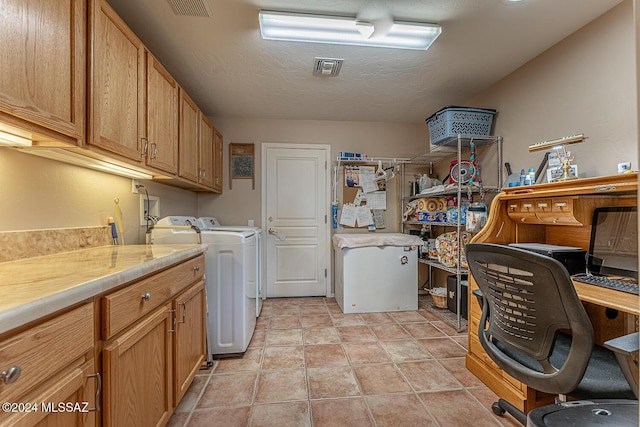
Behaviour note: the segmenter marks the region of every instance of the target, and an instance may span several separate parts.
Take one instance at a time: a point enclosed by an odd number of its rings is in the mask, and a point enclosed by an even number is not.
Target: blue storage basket
[[[426,119],[429,130],[431,144],[437,145],[451,138],[456,138],[459,133],[462,137],[485,136],[489,136],[491,132],[493,118],[497,110],[460,107],[451,106],[443,108]]]

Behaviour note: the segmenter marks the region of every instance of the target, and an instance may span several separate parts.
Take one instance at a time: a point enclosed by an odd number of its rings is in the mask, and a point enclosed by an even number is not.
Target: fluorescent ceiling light
[[[387,31],[381,29],[377,32],[374,23],[359,21],[354,18],[282,12],[260,11],[259,16],[260,29],[263,39],[274,40],[308,42],[408,49],[421,50],[427,50],[430,46],[441,33],[441,27],[435,24],[395,21]]]

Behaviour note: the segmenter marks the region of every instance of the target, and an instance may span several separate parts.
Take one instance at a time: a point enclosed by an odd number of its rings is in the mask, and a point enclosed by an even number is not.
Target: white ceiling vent
[[[211,15],[208,9],[206,4],[206,0],[168,0],[168,1],[176,15],[188,16],[201,17],[210,17]]]
[[[338,76],[343,62],[343,59],[321,58],[315,58],[313,73],[314,75],[330,77]]]

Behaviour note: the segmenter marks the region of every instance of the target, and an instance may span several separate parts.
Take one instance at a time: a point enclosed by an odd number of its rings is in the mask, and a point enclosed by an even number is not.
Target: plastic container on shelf
[[[437,145],[450,138],[460,135],[463,137],[482,136],[490,136],[493,120],[496,110],[453,106],[449,106],[438,111],[428,118],[426,120],[429,130],[431,144]]]
[[[467,213],[466,224],[466,229],[468,232],[475,233],[479,232],[485,225],[487,221],[487,210],[485,204],[476,202],[471,204],[468,209]]]

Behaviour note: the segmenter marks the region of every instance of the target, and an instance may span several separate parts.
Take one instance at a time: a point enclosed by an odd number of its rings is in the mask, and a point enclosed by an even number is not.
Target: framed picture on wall
[[[252,179],[252,189],[255,189],[255,173],[254,168],[255,146],[253,143],[242,144],[234,143],[230,143],[230,147],[229,151],[230,155],[229,166],[230,177],[229,184],[232,189],[232,179]]]

